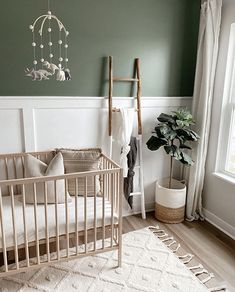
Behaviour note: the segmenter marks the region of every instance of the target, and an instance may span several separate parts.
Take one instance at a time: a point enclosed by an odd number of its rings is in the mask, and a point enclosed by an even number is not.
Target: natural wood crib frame
[[[122,169],[113,161],[102,153],[101,156],[101,162],[102,168],[99,170],[67,174],[56,176],[49,176],[29,178],[18,178],[17,169],[19,163],[21,164],[24,177],[24,157],[29,153],[17,153],[13,154],[0,154],[0,161],[5,166],[6,179],[0,181],[0,239],[2,246],[0,249],[4,263],[0,270],[0,278],[12,274],[25,271],[29,269],[52,264],[52,263],[96,254],[113,250],[118,250],[118,265],[121,266],[122,262],[122,206],[123,178]],[[69,222],[67,193],[69,180],[75,180],[75,193],[78,194],[78,178],[81,182],[82,177],[84,181],[84,227],[82,231],[78,231],[78,195],[75,196],[75,222]],[[35,241],[28,241],[27,231],[25,193],[25,185],[33,184],[34,208],[34,223]],[[7,188],[11,199],[11,210],[14,245],[9,247],[6,243],[3,210],[3,188]],[[56,186],[56,180],[65,180],[65,197],[66,201],[64,204],[66,220],[66,226],[65,231],[62,235],[59,230],[58,221],[58,200]],[[47,182],[54,181],[55,201],[55,226],[56,236],[50,236],[48,228]],[[39,238],[38,229],[38,214],[37,210],[38,206],[37,201],[37,183],[44,183],[44,202],[45,234],[45,238]],[[22,200],[22,208],[24,231],[24,244],[18,244],[15,211],[15,202],[17,194],[17,190],[21,190]],[[87,227],[87,178],[93,177],[94,181],[94,217],[92,229]],[[102,195],[102,226],[97,226],[97,219],[96,200],[98,196],[96,193],[96,177],[100,176]],[[54,151],[46,151],[42,152],[30,152],[30,154],[43,161],[47,160],[49,156],[54,154]],[[105,202],[109,201],[111,208],[111,213],[110,224],[105,224]],[[36,251],[36,256],[32,262],[29,251],[31,247],[35,247]],[[23,248],[25,253],[23,261],[19,260],[19,250]],[[40,248],[43,243],[46,248],[45,256],[41,257]],[[65,251],[61,251],[61,239],[65,239],[66,243],[66,247]],[[52,254],[50,247],[50,242],[55,242],[56,250]],[[75,238],[75,249],[70,249],[70,239]],[[81,244],[79,239],[82,234],[84,237],[82,244],[82,251],[78,251]],[[9,253],[14,252],[14,260],[9,263]],[[75,231],[69,231],[70,223],[75,223]],[[88,233],[92,234],[93,240],[88,243]],[[97,245],[97,238],[99,234],[101,238],[100,246]],[[107,238],[107,230],[109,231],[111,237]]]

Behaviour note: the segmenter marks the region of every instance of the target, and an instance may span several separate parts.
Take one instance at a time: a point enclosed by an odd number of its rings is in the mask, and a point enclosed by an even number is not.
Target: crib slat
[[[97,235],[97,207],[96,202],[97,204],[96,200],[97,196],[96,187],[96,176],[94,176],[94,251],[96,251],[96,247]]]
[[[5,166],[6,176],[6,180],[9,180],[9,171],[8,158],[6,157],[4,158]],[[10,186],[8,186],[8,191],[10,195]]]
[[[58,197],[57,190],[56,179],[54,182],[55,201],[55,213],[56,229],[56,241],[57,257],[58,261],[60,258],[60,248],[59,243],[60,245],[59,240],[59,231],[58,214]]]
[[[16,160],[16,158],[14,157],[12,158],[13,164],[14,174],[14,178],[17,179],[18,178],[17,175]],[[18,188],[17,184],[15,188],[16,190],[18,193]]]
[[[105,198],[107,194],[106,195],[107,189],[107,177],[106,179],[107,174],[105,174],[103,175],[104,187],[102,199],[102,247],[104,250],[105,232]]]
[[[2,194],[2,190],[0,186],[0,215],[1,227],[2,241],[2,245],[4,261],[5,272],[8,272],[8,263],[6,247],[5,233],[4,226],[4,220],[3,222],[4,218],[3,211]]]
[[[49,239],[48,222],[48,203],[47,188],[47,184],[48,183],[44,182],[44,199],[45,215],[45,233],[46,241],[47,257],[47,261],[50,262],[50,246]]]
[[[85,234],[84,238],[85,250],[85,254],[87,251],[87,177],[85,177],[85,186],[84,184],[85,189],[84,204],[84,234]]]
[[[36,245],[36,249],[37,263],[40,264],[40,257],[39,244],[38,227],[37,205],[37,194],[36,183],[33,183],[33,187],[34,203],[34,213],[35,227],[35,231]]]
[[[9,179],[9,170],[8,163],[8,159],[6,156],[4,159],[5,164],[6,178],[8,181]]]
[[[64,181],[65,181],[65,197],[66,203],[65,201],[66,209],[66,246],[67,258],[69,258],[69,220],[68,205],[68,186],[66,178]]]
[[[119,177],[117,172],[115,175],[115,202],[116,200],[115,207],[115,213],[117,217],[118,214],[118,208],[119,200],[118,202],[119,192]],[[118,226],[116,222],[115,223],[115,238],[117,244],[118,241]]]
[[[22,187],[22,191],[23,207],[23,215],[24,231],[24,236],[25,246],[26,262],[27,267],[29,267],[30,266],[29,261],[29,252],[28,245],[27,228],[26,214],[25,197],[25,186],[23,183]]]
[[[14,246],[15,256],[16,268],[18,271],[19,267],[18,250],[17,237],[16,223],[15,218],[15,211],[14,196],[14,192],[13,187],[11,184],[10,189],[11,203],[12,219],[13,228],[14,240]]]
[[[118,228],[118,244],[119,248],[118,255],[118,263],[119,267],[121,266],[122,262],[122,205],[123,187],[123,171],[124,170],[120,169],[119,176],[119,192],[118,196],[119,196],[119,213],[118,223],[119,221]]]
[[[17,158],[13,157],[13,161],[14,171],[14,178],[17,179],[17,172],[16,163],[16,159]]]
[[[115,192],[114,185],[114,174],[111,174],[111,185],[110,189],[111,189],[110,193],[111,209],[111,247],[113,247],[113,236],[114,232],[113,231],[114,227],[113,223],[114,225],[114,217],[113,219],[114,213],[114,199],[113,201],[114,195],[114,190]]]
[[[78,250],[79,252],[78,247],[79,243],[78,232],[78,181],[79,180],[75,179],[75,230],[76,246],[76,253],[78,256]]]
[[[110,173],[108,173],[107,178],[108,183],[107,194],[107,198],[110,203],[110,189],[111,185],[110,180]],[[110,169],[110,163],[108,160],[108,169]]]
[[[24,158],[25,157],[21,156],[21,166],[22,164],[23,174],[22,172],[23,176],[24,178],[25,176],[25,171],[24,162]]]
[[[117,215],[118,207],[118,173],[116,173],[115,176],[115,211]]]

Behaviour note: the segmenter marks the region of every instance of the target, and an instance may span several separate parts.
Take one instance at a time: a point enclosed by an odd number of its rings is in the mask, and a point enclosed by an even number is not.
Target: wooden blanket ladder
[[[135,170],[138,169],[139,171],[139,190],[132,193],[131,192],[131,196],[141,196],[141,208],[142,218],[146,220],[145,201],[144,189],[143,170],[143,165],[142,142],[142,135],[143,131],[142,129],[141,106],[141,89],[142,89],[141,85],[140,64],[140,59],[138,58],[135,59],[135,64],[136,74],[135,78],[131,78],[115,77],[113,75],[113,57],[109,55],[109,93],[108,97],[109,105],[109,127],[108,132],[109,130],[110,144],[110,158],[112,158],[112,146],[113,142],[112,135],[112,120],[113,112],[117,112],[121,110],[113,107],[113,88],[114,82],[133,82],[137,84],[137,94],[135,99],[136,101],[136,108],[138,124],[138,131],[137,144],[138,158],[139,164],[135,165]]]

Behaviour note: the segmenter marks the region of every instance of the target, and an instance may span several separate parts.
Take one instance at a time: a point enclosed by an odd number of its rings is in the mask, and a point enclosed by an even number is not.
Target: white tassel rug
[[[155,227],[151,228],[146,228],[123,235],[123,268],[117,268],[117,251],[105,253],[99,255],[82,258],[34,270],[0,279],[0,292],[36,292],[40,291],[87,292],[133,292],[137,291],[156,292],[204,292],[209,291],[203,283],[211,279],[211,274],[206,274],[204,280],[199,280],[196,276],[205,272],[202,266],[191,267],[192,269],[187,268],[184,263],[188,263],[192,257],[190,254],[180,256],[176,256],[179,246],[173,239],[169,237],[162,231]],[[194,267],[198,273],[193,271]]]

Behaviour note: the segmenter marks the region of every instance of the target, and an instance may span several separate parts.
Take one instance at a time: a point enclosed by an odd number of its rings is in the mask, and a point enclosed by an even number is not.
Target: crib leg
[[[118,234],[118,266],[121,267],[122,267],[122,217],[119,218]]]
[[[120,245],[118,249],[118,267],[122,267],[122,246]]]

